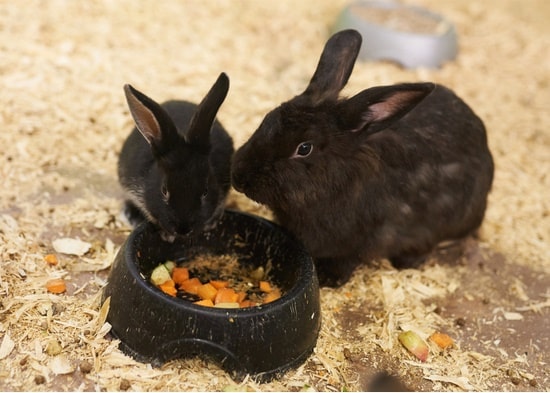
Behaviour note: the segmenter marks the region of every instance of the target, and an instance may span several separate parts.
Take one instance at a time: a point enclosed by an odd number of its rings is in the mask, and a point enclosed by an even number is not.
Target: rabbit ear
[[[218,111],[228,92],[229,88],[229,77],[224,73],[222,72],[210,90],[197,107],[190,124],[189,130],[186,134],[186,141],[193,144],[208,147],[210,144],[210,132]]]
[[[173,135],[177,135],[177,132],[171,119],[158,103],[134,88],[128,84],[124,86],[124,90],[129,108],[135,122],[137,128],[147,141],[150,144],[157,148],[162,144],[169,144],[168,139]]]
[[[346,84],[350,76],[362,43],[362,38],[359,32],[350,29],[341,31],[333,35],[327,42],[322,53],[315,72],[307,88],[303,94],[310,97],[312,102],[316,104],[327,100],[336,99],[339,93]]]
[[[340,117],[345,124],[345,128],[351,131],[359,131],[368,126],[368,132],[373,133],[382,130],[405,115],[411,110],[430,93],[434,90],[435,86],[433,83],[415,83],[413,84],[405,84],[375,87],[365,90],[342,103],[342,111]]]

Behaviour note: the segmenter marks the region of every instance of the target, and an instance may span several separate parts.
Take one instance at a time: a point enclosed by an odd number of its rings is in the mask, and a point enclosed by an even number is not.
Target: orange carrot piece
[[[210,280],[210,284],[216,288],[217,289],[225,288],[229,286],[229,282],[228,281],[216,280]]]
[[[265,295],[264,299],[264,303],[269,303],[278,299],[281,297],[281,294],[279,290],[277,289],[275,290],[273,290]]]
[[[197,295],[203,299],[209,299],[213,301],[215,299],[217,292],[216,288],[211,285],[210,283],[208,283],[201,285],[197,290]]]
[[[56,279],[49,280],[46,284],[46,288],[48,292],[56,294],[60,294],[66,292],[66,283],[64,279],[60,278]]]
[[[194,304],[209,307],[214,307],[214,303],[209,299],[204,299],[194,302]]]
[[[254,302],[248,299],[247,299],[240,302],[239,301],[239,306],[240,308],[253,307],[258,305]]]
[[[182,267],[174,267],[172,271],[172,278],[176,285],[181,286],[181,284],[185,281],[189,279],[189,272],[188,268]]]
[[[217,292],[214,301],[215,304],[222,303],[239,303],[238,300],[239,295],[236,293],[234,289],[230,288],[220,288]]]
[[[44,259],[47,264],[51,266],[55,266],[58,264],[58,260],[55,254],[48,254],[44,256]]]
[[[428,338],[440,347],[441,349],[445,349],[454,345],[454,342],[452,338],[446,334],[438,332],[435,332]]]
[[[245,301],[245,300],[247,296],[246,292],[242,291],[240,292],[238,292],[237,295],[238,295],[237,302],[240,303],[244,301]]]
[[[160,285],[159,286],[160,289],[165,293],[173,297],[175,297],[177,293],[177,290],[175,286],[175,282],[173,280],[169,280],[164,283]]]
[[[184,281],[180,286],[181,289],[188,293],[196,295],[198,290],[198,289],[202,284],[198,278],[195,277]]]
[[[272,288],[269,282],[267,281],[260,281],[259,283],[259,287],[262,292],[268,293],[272,291]]]

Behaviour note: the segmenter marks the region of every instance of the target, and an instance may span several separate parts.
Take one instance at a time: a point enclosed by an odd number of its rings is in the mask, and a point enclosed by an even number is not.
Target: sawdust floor
[[[109,335],[100,310],[100,295],[116,252],[130,231],[120,218],[121,196],[115,173],[117,153],[132,124],[122,93],[123,83],[131,83],[159,101],[174,97],[199,101],[221,71],[229,73],[232,89],[218,116],[240,146],[249,136],[269,109],[300,92],[309,80],[332,24],[345,1],[212,2],[196,1],[174,2],[33,0],[24,4],[0,0],[0,177],[0,390],[69,390],[366,390],[375,372],[384,370],[400,377],[409,388],[417,390],[549,390],[549,344],[550,190],[549,33],[550,3],[544,0],[437,1],[427,0],[408,1],[447,15],[456,25],[460,38],[460,57],[438,70],[405,70],[392,63],[358,63],[345,92],[351,94],[369,86],[406,81],[429,80],[445,84],[462,96],[485,121],[497,171],[486,218],[478,239],[467,239],[461,246],[439,251],[420,269],[396,271],[385,261],[358,270],[351,281],[340,289],[322,289],[323,326],[315,351],[303,365],[277,380],[260,385],[247,378],[239,384],[206,359],[175,360],[157,369],[124,356]],[[397,342],[397,333],[411,329],[425,338],[438,329],[455,340],[455,347],[440,352],[432,345],[427,363],[417,361]],[[90,248],[82,257],[55,252],[52,241],[68,237],[90,243]],[[228,202],[232,207],[269,217],[268,211],[233,192]],[[45,292],[46,280],[62,276],[68,284],[67,293],[58,296]],[[60,263],[49,267],[43,257],[55,253]]]

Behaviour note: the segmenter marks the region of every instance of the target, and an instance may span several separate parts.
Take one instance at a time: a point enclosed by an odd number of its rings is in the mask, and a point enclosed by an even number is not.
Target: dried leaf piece
[[[57,375],[61,375],[68,374],[72,373],[75,369],[71,362],[66,355],[63,354],[56,356],[50,360],[49,365],[52,372]]]
[[[97,322],[97,328],[99,329],[103,326],[106,321],[110,307],[111,296],[110,298],[110,296],[106,298],[99,311]]]
[[[399,334],[398,339],[405,348],[421,361],[424,362],[427,360],[429,349],[428,345],[421,339],[419,335],[414,332],[409,330],[410,331],[403,332]]]
[[[61,278],[56,278],[58,279],[53,279],[48,281],[46,284],[46,288],[48,292],[56,294],[60,294],[66,292],[67,289],[66,286],[65,280]]]
[[[55,254],[48,254],[44,256],[44,259],[47,264],[51,266],[55,266],[58,264],[58,260]]]
[[[504,318],[507,320],[521,320],[523,319],[523,315],[519,313],[515,312],[504,312]]]
[[[444,333],[439,332],[435,332],[428,338],[442,349],[445,349],[450,347],[454,345],[454,341],[451,337]]]
[[[108,333],[109,333],[112,327],[109,322],[105,322],[100,328],[96,334],[96,338],[102,338]]]
[[[5,358],[11,353],[15,346],[15,342],[10,338],[9,334],[6,333],[4,336],[0,345],[0,359],[4,359]]]
[[[88,252],[91,247],[91,243],[85,242],[79,239],[69,238],[60,238],[53,241],[52,244],[56,252],[66,254],[72,255],[81,256]]]

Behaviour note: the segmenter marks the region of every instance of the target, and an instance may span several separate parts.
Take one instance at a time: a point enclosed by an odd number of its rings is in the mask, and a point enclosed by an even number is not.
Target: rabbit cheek
[[[250,165],[245,161],[240,161],[238,160],[234,162],[231,178],[232,184],[236,191],[243,193],[248,197],[253,200],[260,203],[265,203],[262,197],[262,180],[261,182],[262,175],[258,174],[259,170],[257,167]]]

